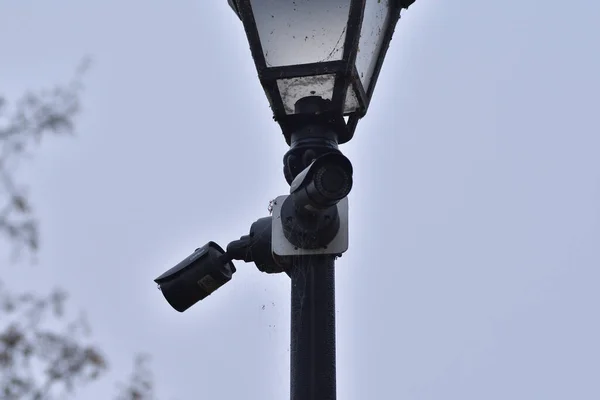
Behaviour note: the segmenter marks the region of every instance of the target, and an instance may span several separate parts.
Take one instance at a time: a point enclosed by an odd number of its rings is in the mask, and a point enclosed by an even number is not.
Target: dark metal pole
[[[335,290],[334,255],[320,255],[318,256],[300,256],[295,259],[291,274],[291,400],[336,400],[335,308]]]

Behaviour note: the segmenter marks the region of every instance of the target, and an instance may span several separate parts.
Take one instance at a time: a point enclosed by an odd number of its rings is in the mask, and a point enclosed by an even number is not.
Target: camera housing
[[[293,179],[290,189],[290,194],[282,203],[279,216],[285,238],[295,247],[309,250],[324,249],[334,240],[340,229],[340,218],[337,204],[349,194],[353,183],[352,177],[353,169],[349,160],[342,154],[338,152],[330,152],[315,159]]]
[[[353,168],[349,159],[339,152],[332,152],[323,155],[312,161],[308,167],[298,174],[292,182],[290,188],[291,199],[294,203],[296,208],[299,212],[307,211],[310,212],[323,211],[333,206],[350,193],[353,183]]]
[[[213,292],[231,280],[232,276],[236,269],[230,258],[226,255],[224,250],[217,244],[212,241],[195,250],[192,254],[157,278],[155,280],[168,303],[177,311],[182,312],[186,310],[197,302],[207,297]]]

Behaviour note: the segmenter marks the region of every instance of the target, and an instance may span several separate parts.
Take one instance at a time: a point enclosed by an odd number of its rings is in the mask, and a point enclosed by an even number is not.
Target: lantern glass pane
[[[359,47],[356,60],[356,67],[365,91],[368,91],[378,58],[382,49],[383,42],[385,31],[390,21],[390,0],[366,0],[363,20],[359,42]]]
[[[354,88],[352,84],[348,86],[344,108],[344,114],[353,112],[357,110],[360,106],[356,92]]]
[[[250,0],[254,17],[262,46],[267,66],[270,67],[342,60],[351,0]]]
[[[285,108],[286,114],[295,114],[295,103],[302,98],[310,96],[319,96],[324,99],[331,101],[335,82],[335,74],[326,74],[321,75],[281,79],[277,80],[277,85]]]

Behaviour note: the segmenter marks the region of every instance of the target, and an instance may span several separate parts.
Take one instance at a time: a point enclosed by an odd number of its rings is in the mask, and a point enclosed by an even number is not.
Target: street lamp
[[[407,8],[415,0],[229,0],[230,5],[242,20],[261,83],[269,100],[276,121],[278,121],[289,145],[298,119],[302,119],[303,110],[296,107],[297,101],[310,96],[318,96],[328,101],[322,112],[328,113],[333,123],[337,125],[340,145],[352,139],[358,120],[365,115],[372,97],[377,79],[402,8]]]
[[[249,234],[229,244],[225,251],[213,241],[198,249],[183,261],[156,279],[167,301],[181,313],[229,281],[236,270],[231,260],[254,262],[260,271],[271,273],[287,273],[291,278],[291,400],[320,400],[336,398],[334,260],[348,249],[348,195],[352,187],[352,165],[337,146],[352,139],[358,122],[366,113],[401,10],[410,6],[416,0],[227,0],[242,21],[260,80],[274,115],[290,148],[284,157],[284,175],[290,186],[290,194],[277,197],[272,203],[272,215],[253,222]]]

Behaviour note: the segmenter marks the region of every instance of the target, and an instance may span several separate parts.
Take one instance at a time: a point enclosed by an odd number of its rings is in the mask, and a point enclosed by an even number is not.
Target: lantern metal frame
[[[280,66],[268,66],[265,57],[257,25],[252,8],[252,0],[228,0],[230,5],[242,21],[261,83],[272,108],[274,120],[280,124],[287,143],[291,145],[291,135],[299,126],[315,118],[315,115],[293,114],[286,113],[283,100],[276,80],[331,74],[335,74],[334,88],[329,110],[321,112],[320,118],[324,118],[337,129],[339,145],[352,139],[359,120],[366,114],[386,55],[402,9],[410,6],[416,0],[389,0],[389,15],[387,25],[384,30],[379,54],[374,55],[376,62],[367,89],[363,84],[357,71],[356,62],[365,8],[367,0],[348,0],[350,4],[342,60]],[[345,102],[349,86],[354,90],[359,105],[355,110],[344,112]]]

